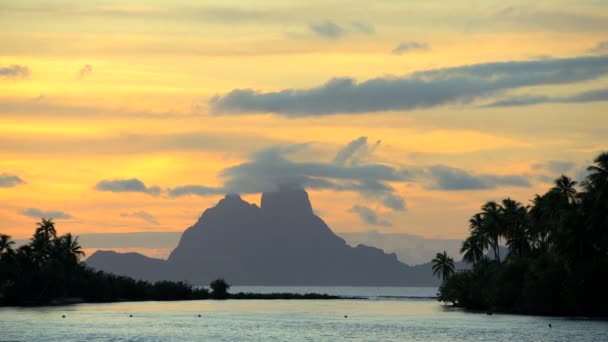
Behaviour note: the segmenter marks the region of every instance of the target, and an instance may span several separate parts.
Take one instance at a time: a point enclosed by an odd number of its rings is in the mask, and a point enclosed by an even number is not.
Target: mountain
[[[437,279],[433,278],[428,264],[412,267],[398,261],[395,253],[387,254],[380,249],[360,244],[353,248],[339,237],[314,213],[307,193],[303,189],[282,188],[275,192],[263,193],[260,207],[246,202],[237,195],[228,195],[215,206],[206,210],[196,223],[184,232],[177,246],[166,260],[154,259],[135,253],[95,252],[86,262],[97,269],[148,280],[186,280],[195,284],[208,284],[211,280],[221,277],[236,285],[316,285],[323,286],[340,285],[362,286],[407,285],[412,286],[437,285]]]

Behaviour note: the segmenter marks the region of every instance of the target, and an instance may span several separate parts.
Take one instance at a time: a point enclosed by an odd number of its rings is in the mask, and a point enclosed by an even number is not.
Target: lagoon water
[[[459,340],[492,341],[608,341],[608,322],[599,320],[494,314],[490,315],[470,313],[445,307],[432,298],[436,288],[386,288],[342,287],[322,288],[234,287],[231,292],[313,292],[344,295],[365,298],[341,300],[252,300],[152,302],[131,302],[100,304],[83,304],[59,307],[27,308],[0,308],[0,341],[260,341],[455,341]]]

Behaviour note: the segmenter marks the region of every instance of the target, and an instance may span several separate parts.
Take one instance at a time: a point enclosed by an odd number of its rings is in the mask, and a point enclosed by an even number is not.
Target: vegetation
[[[443,251],[443,253],[437,253],[435,258],[432,261],[432,265],[433,275],[441,276],[442,280],[445,282],[447,278],[454,274],[455,269],[454,262],[453,258],[449,257],[446,251]]]
[[[157,300],[230,299],[334,299],[339,297],[315,294],[302,295],[285,293],[267,294],[239,293],[234,295],[227,292],[230,287],[223,279],[217,279],[210,284],[211,294],[206,288],[192,286],[184,282],[161,281],[153,283],[93,270],[79,260],[85,255],[76,238],[69,233],[62,236],[57,236],[54,222],[50,219],[42,219],[29,243],[13,250],[14,243],[8,235],[0,234],[0,306],[13,305],[31,305],[64,304],[83,302],[103,302]]]
[[[54,222],[50,219],[42,219],[29,243],[14,250],[10,236],[0,234],[0,305],[36,305],[52,303],[65,303],[81,301],[92,302],[103,302],[125,300],[163,300],[200,299],[209,298],[207,289],[197,289],[183,282],[175,282],[163,281],[152,283],[106,273],[89,268],[79,261],[84,253],[76,238],[69,233],[62,236],[57,236]]]
[[[220,278],[215,280],[210,283],[210,287],[212,291],[212,294],[213,298],[218,299],[226,299],[228,296],[228,290],[230,286],[225,280]]]
[[[589,174],[580,186],[567,176],[562,176],[555,181],[555,186],[543,195],[536,195],[528,207],[507,197],[499,203],[489,202],[481,207],[481,211],[469,220],[470,236],[463,242],[461,252],[465,261],[473,264],[472,269],[445,276],[443,262],[447,255],[438,253],[433,271],[442,274],[444,281],[439,290],[439,300],[469,309],[491,310],[532,314],[608,316],[608,293],[605,288],[608,278],[608,153],[603,153],[596,158],[593,165],[588,168]],[[505,258],[501,258],[499,243],[505,243],[509,252]]]

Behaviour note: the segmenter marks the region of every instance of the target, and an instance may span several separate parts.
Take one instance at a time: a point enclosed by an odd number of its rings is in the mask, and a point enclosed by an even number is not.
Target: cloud
[[[597,102],[608,101],[608,89],[598,89],[579,93],[574,95],[561,97],[556,97],[540,95],[531,95],[517,96],[499,100],[483,106],[481,107],[491,108],[502,107],[525,106],[549,103],[576,103]]]
[[[151,214],[144,211],[139,211],[131,213],[125,212],[124,212],[120,214],[121,217],[130,218],[138,218],[142,219],[147,222],[155,225],[159,225],[159,223],[155,216]]]
[[[392,209],[396,211],[404,211],[406,210],[406,206],[405,201],[402,197],[394,195],[395,194],[387,194],[384,198],[382,202],[383,205],[388,208]]]
[[[343,148],[338,151],[333,161],[335,164],[342,165],[348,164],[355,165],[359,163],[361,159],[371,154],[378,146],[382,142],[378,139],[375,144],[370,146],[367,141],[367,137],[362,136],[350,142]]]
[[[16,186],[25,183],[25,181],[19,177],[15,175],[3,173],[1,173],[0,176],[0,188],[7,188]]]
[[[288,156],[308,147],[308,144],[281,146],[264,149],[253,153],[246,162],[226,168],[219,173],[224,183],[217,187],[190,184],[176,187],[169,190],[169,196],[176,197],[190,195],[204,196],[231,193],[239,193],[244,194],[277,191],[280,186],[298,187],[312,189],[327,189],[337,191],[347,191],[359,193],[367,199],[377,199],[386,207],[395,210],[404,210],[404,201],[387,182],[404,182],[414,178],[409,170],[395,168],[387,165],[370,163],[363,164],[351,162],[358,151],[365,150],[369,152],[373,147],[367,146],[367,137],[360,137],[338,151],[336,158],[330,162],[302,162],[289,160]]]
[[[393,225],[389,221],[383,220],[378,217],[377,213],[368,207],[361,205],[355,205],[348,211],[350,212],[358,214],[362,221],[368,224],[376,226],[381,226],[388,227]]]
[[[598,42],[594,47],[589,50],[589,52],[594,53],[603,53],[608,52],[608,41],[600,41],[602,42]]]
[[[363,21],[355,20],[357,21],[352,21],[351,24],[352,28],[361,33],[371,35],[376,33],[375,28],[370,24]]]
[[[20,65],[14,64],[15,65],[5,66],[0,66],[0,78],[17,79],[21,79],[26,78],[30,76],[30,71],[28,67]]]
[[[574,169],[576,165],[574,162],[555,160],[551,160],[545,163],[536,163],[532,165],[532,168],[536,170],[546,170],[550,171],[555,174],[564,174]]]
[[[441,165],[438,165],[427,168],[433,182],[427,188],[433,190],[460,191],[458,190],[474,190],[493,189],[501,186],[524,187],[532,186],[526,177],[517,175],[500,175],[480,174],[474,175],[464,170]]]
[[[144,193],[156,196],[160,194],[160,187],[156,186],[147,187],[143,182],[138,179],[135,178],[131,179],[125,179],[103,180],[96,184],[95,189],[99,191],[116,192],[133,192]]]
[[[530,187],[528,179],[522,175],[506,175],[472,174],[464,170],[442,165],[437,165],[426,168],[420,167],[399,167],[373,162],[369,151],[378,146],[379,142],[370,146],[366,137],[359,137],[337,151],[336,158],[328,162],[292,160],[293,154],[309,147],[310,144],[304,144],[272,147],[258,151],[250,155],[247,161],[224,169],[219,174],[221,185],[216,187],[212,186],[192,184],[179,186],[169,190],[169,196],[176,197],[191,195],[204,196],[232,193],[249,194],[276,191],[282,186],[310,189],[352,192],[357,193],[367,201],[374,201],[386,208],[395,211],[407,211],[406,201],[390,183],[403,184],[417,182],[428,184],[427,188],[435,190],[470,190],[489,189],[503,186]],[[367,151],[367,160],[351,161],[361,151]]]
[[[198,185],[183,185],[169,190],[169,195],[172,197],[178,197],[188,195],[192,195],[205,196],[212,195],[225,194],[226,192],[221,188],[210,187]]]
[[[327,20],[322,22],[317,23],[313,23],[309,25],[309,29],[315,34],[323,38],[335,40],[340,38],[344,36],[346,32],[342,27],[333,22]]]
[[[87,64],[80,69],[79,69],[78,73],[78,77],[82,79],[90,75],[93,71],[93,69],[91,65],[89,64]]]
[[[34,218],[51,218],[60,220],[65,219],[70,219],[74,217],[69,214],[62,211],[57,211],[53,210],[49,211],[45,211],[35,208],[29,208],[23,210],[20,212],[22,215]]]
[[[335,78],[320,86],[307,89],[287,89],[271,92],[262,92],[251,89],[235,89],[222,96],[215,96],[210,101],[211,112],[217,115],[224,114],[255,113],[273,113],[291,117],[300,117],[347,113],[364,113],[385,111],[421,109],[456,103],[468,103],[483,97],[514,89],[531,86],[568,84],[597,79],[608,74],[608,56],[589,56],[572,58],[486,63],[415,72],[407,76],[399,77],[381,77],[358,83],[353,78]]]
[[[414,50],[429,50],[430,46],[426,43],[422,42],[410,41],[405,41],[407,42],[402,42],[396,47],[392,50],[392,53],[396,55],[400,55],[406,52],[408,52]]]

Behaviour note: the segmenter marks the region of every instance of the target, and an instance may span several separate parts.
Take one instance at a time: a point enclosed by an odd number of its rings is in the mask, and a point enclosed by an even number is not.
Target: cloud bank
[[[138,179],[134,178],[132,179],[125,179],[103,180],[99,182],[95,185],[95,189],[99,191],[114,192],[122,193],[123,192],[129,192],[144,193],[149,194],[155,196],[159,195],[161,191],[160,187],[156,186],[147,187],[143,182]]]
[[[138,218],[155,225],[159,225],[159,221],[156,218],[156,217],[149,213],[144,211],[136,211],[138,212],[127,213],[129,212],[124,212],[120,214],[121,217],[128,218]]]
[[[0,176],[0,188],[7,188],[16,186],[25,183],[21,178],[13,174],[1,173]]]
[[[564,96],[560,97],[537,95],[519,96],[511,97],[493,102],[482,107],[504,107],[525,106],[549,103],[576,103],[597,102],[608,101],[608,89],[598,89],[584,92],[569,96]]]
[[[29,208],[21,211],[21,214],[25,216],[39,219],[40,218],[49,218],[61,220],[64,219],[69,219],[73,218],[73,216],[63,211],[59,211],[55,210],[45,211],[40,209],[34,208]]]
[[[481,98],[510,90],[531,86],[568,84],[597,79],[608,74],[608,56],[588,56],[570,58],[486,63],[416,72],[406,76],[380,77],[358,83],[354,78],[335,78],[317,87],[305,89],[287,89],[270,92],[264,92],[251,89],[235,89],[224,95],[213,97],[210,101],[211,112],[217,115],[247,113],[272,113],[292,117],[317,116],[344,113],[362,113],[401,110],[410,110],[427,108],[456,103],[468,103]]]
[[[428,189],[452,191],[467,190],[472,190],[493,189],[501,186],[524,187],[532,186],[526,177],[517,175],[508,175],[472,174],[460,169],[450,167],[441,165],[432,166],[428,169],[431,176],[432,184],[426,188]]]
[[[414,50],[429,50],[430,46],[426,43],[422,42],[410,41],[406,41],[408,42],[402,42],[396,47],[392,50],[392,53],[396,55],[400,55],[407,52]]]
[[[15,65],[5,66],[0,66],[0,78],[15,79],[21,79],[26,78],[30,76],[30,71],[28,67],[20,65],[14,64]]]
[[[377,213],[370,208],[362,205],[355,205],[348,211],[350,212],[358,214],[362,221],[368,224],[376,226],[380,226],[389,227],[393,225],[387,220],[380,219]]]
[[[273,147],[253,153],[246,162],[226,168],[219,173],[223,183],[218,187],[193,184],[179,186],[168,190],[169,197],[177,197],[190,195],[205,196],[232,193],[246,194],[277,191],[280,186],[297,187],[311,189],[355,192],[367,201],[372,201],[388,209],[395,211],[407,211],[406,202],[402,195],[394,188],[394,184],[421,183],[428,189],[449,191],[464,190],[486,190],[504,186],[515,187],[527,187],[532,186],[525,175],[507,175],[475,174],[464,170],[441,165],[426,167],[398,167],[374,162],[371,154],[381,142],[370,144],[367,137],[363,136],[353,140],[338,150],[334,158],[327,162],[296,161],[291,159],[293,154],[308,147],[308,144]],[[357,209],[357,212],[365,212],[365,209]]]
[[[342,27],[333,22],[329,21],[324,21],[322,22],[309,24],[309,28],[311,32],[323,38],[335,40],[340,38],[344,36],[346,32]]]

